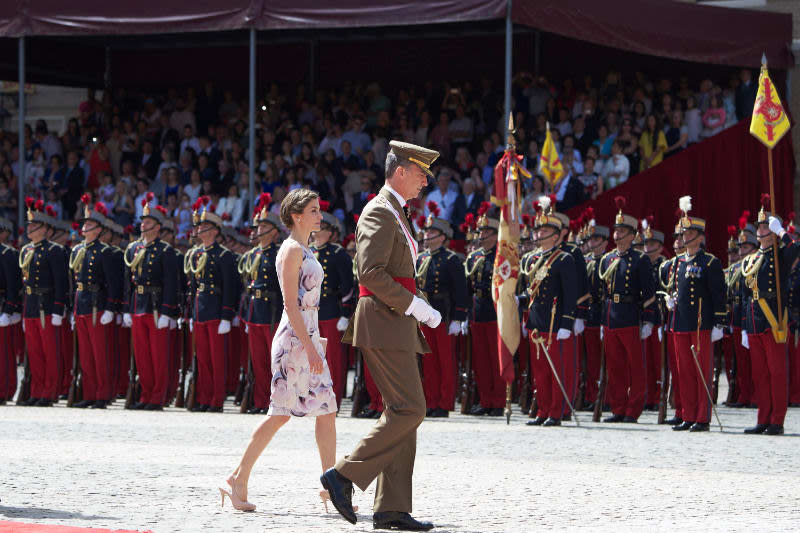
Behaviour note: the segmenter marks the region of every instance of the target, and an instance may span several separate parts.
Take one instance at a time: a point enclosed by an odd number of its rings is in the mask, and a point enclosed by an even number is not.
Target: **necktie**
[[[403,206],[403,211],[406,219],[408,223],[409,227],[413,228],[413,226],[410,215],[410,208],[407,204]]]

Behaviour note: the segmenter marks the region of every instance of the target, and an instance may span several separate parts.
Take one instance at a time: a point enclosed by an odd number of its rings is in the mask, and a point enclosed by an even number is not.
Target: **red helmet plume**
[[[522,217],[522,224],[525,226],[530,226],[532,218],[531,216],[527,214],[523,214]]]
[[[32,209],[34,205],[35,201],[33,197],[27,196],[25,199],[25,203],[28,208],[28,209]]]
[[[419,215],[416,220],[417,225],[421,228],[424,228],[426,224],[426,219],[424,215]]]
[[[765,210],[769,208],[770,201],[771,199],[770,195],[766,193],[762,193],[760,198],[760,202],[762,206]]]
[[[210,202],[210,197],[207,195],[203,195],[200,199],[202,204],[207,206]]]
[[[358,223],[360,216],[361,215],[355,214],[353,216],[354,223]]]
[[[37,199],[34,205],[34,208],[38,211],[43,211],[44,207],[44,201],[41,199]]]
[[[72,222],[71,227],[73,230],[78,231],[80,228],[80,226],[78,222]]]
[[[490,203],[486,201],[482,201],[477,211],[478,215],[481,216],[485,214],[489,211],[490,207]]]
[[[217,208],[217,205],[212,205],[208,207],[208,210],[213,213],[215,213]]]
[[[147,192],[146,194],[146,198],[148,202],[151,202],[155,197],[154,193],[152,192]]]
[[[47,205],[45,209],[45,211],[48,216],[55,217],[56,215],[55,209],[52,206],[48,205]]]
[[[465,216],[464,223],[470,226],[474,223],[475,223],[475,217],[473,213],[467,213]]]
[[[88,193],[84,193],[81,197],[80,200],[84,205],[88,205],[90,202],[91,201],[90,196]]]
[[[130,224],[126,226],[125,225],[124,232],[126,234],[130,234],[134,232],[134,228],[132,224],[131,226]]]
[[[330,208],[330,202],[324,200],[320,200],[319,202],[320,206],[320,209],[325,212],[328,212]]]
[[[735,238],[738,232],[736,226],[730,224],[727,228],[728,233],[730,237]]]
[[[162,215],[167,216],[167,209],[164,207],[160,205],[157,205],[156,208]]]
[[[593,208],[594,207],[587,207],[584,213],[587,223],[593,219],[595,218],[595,212]]]
[[[742,216],[742,217],[739,218],[739,229],[741,230],[745,230],[748,223],[747,217]]]
[[[231,215],[228,213],[226,212],[222,214],[221,219],[224,221],[230,221],[231,219]]]

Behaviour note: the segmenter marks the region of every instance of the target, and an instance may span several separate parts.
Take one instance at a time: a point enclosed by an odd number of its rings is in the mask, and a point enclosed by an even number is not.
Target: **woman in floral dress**
[[[230,491],[220,487],[223,503],[226,495],[237,510],[254,511],[256,506],[247,501],[247,489],[249,476],[256,461],[277,431],[293,416],[316,416],[316,436],[323,472],[334,465],[336,450],[335,418],[337,407],[330,374],[325,358],[326,339],[320,338],[318,324],[318,307],[324,271],[307,245],[311,232],[319,230],[322,217],[317,193],[306,189],[295,189],[287,194],[281,204],[280,215],[283,223],[292,233],[281,246],[276,258],[276,266],[284,302],[284,310],[272,343],[272,378],[270,405],[268,415],[255,430],[237,468],[227,481]],[[324,490],[320,495],[324,503],[329,497]]]

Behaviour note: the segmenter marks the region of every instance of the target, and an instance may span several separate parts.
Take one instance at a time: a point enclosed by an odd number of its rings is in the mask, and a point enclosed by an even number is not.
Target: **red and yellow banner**
[[[780,98],[769,76],[766,61],[763,59],[759,81],[758,90],[753,111],[750,128],[750,133],[769,148],[773,148],[788,131],[791,125],[782,105]]]

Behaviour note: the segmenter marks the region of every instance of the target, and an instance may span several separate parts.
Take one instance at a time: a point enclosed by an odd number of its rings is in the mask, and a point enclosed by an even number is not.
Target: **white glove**
[[[70,328],[71,330],[75,330],[75,321],[76,321],[74,312],[70,316]]]
[[[100,320],[101,325],[106,325],[110,323],[114,320],[114,313],[108,310],[107,310],[102,313]]]
[[[668,296],[666,300],[666,306],[669,311],[670,311],[674,310],[675,304],[675,300],[672,296]]]
[[[649,322],[644,322],[642,326],[640,335],[640,339],[643,340],[647,339],[652,333],[653,329],[653,324]]]
[[[442,316],[437,310],[433,309],[433,314],[425,323],[428,327],[433,329],[437,328],[440,324],[442,320]]]
[[[457,321],[451,321],[448,328],[448,335],[453,335],[458,336],[461,332],[461,327],[459,322]]]
[[[245,333],[249,333],[249,324],[245,323]]]
[[[521,323],[521,332],[524,338],[526,338],[528,337],[528,333],[525,322],[523,320]]]
[[[346,317],[340,317],[340,318],[337,322],[336,327],[337,331],[344,332],[347,328],[349,323],[349,319]]]
[[[168,327],[169,325],[169,317],[165,316],[167,315],[160,315],[156,326],[157,329],[164,329]]]
[[[115,321],[118,326],[122,324],[122,316],[121,314],[117,314],[115,318]]]
[[[25,331],[25,323],[23,320],[22,325],[23,334]]]
[[[604,333],[604,329],[603,326],[600,326],[599,336],[601,341],[603,340]]]
[[[422,299],[414,295],[412,301],[405,313],[406,316],[412,315],[420,322],[425,323],[433,317],[434,310],[432,306],[431,306]]]
[[[465,336],[468,334],[469,330],[469,324],[468,320],[464,320],[466,321],[461,322],[461,334]]]
[[[63,318],[61,315],[53,314],[51,318],[51,322],[53,326],[58,327],[62,326]]]
[[[748,336],[746,332],[747,331],[742,331],[741,344],[741,345],[747,349],[750,349]]]
[[[178,324],[177,320],[170,318],[169,321],[169,329],[172,330],[176,329],[178,325]]]
[[[238,327],[240,323],[240,319],[239,316],[235,316],[232,321],[231,324],[233,327]]]
[[[564,328],[560,328],[557,333],[557,337],[556,340],[562,340],[567,339],[571,336],[572,332],[569,330]]]
[[[10,324],[13,325],[17,324],[17,323],[21,322],[22,318],[20,313],[12,313],[10,317]]]
[[[657,333],[659,342],[662,342],[663,338],[663,329],[664,328],[661,327],[657,328]]]
[[[221,320],[218,327],[217,333],[221,335],[229,333],[231,328],[231,322],[227,320]]]
[[[10,320],[10,316],[6,313],[2,313],[1,315],[0,313],[0,327],[5,327],[9,326],[11,322]]]
[[[575,318],[573,331],[576,336],[582,334],[585,328],[585,323],[583,319],[576,319]]]
[[[781,237],[786,233],[782,226],[780,220],[773,216],[769,216],[769,227],[770,231]]]
[[[189,328],[190,332],[193,332],[193,319],[189,319]]]
[[[716,342],[721,339],[723,338],[724,333],[722,328],[717,326],[716,326],[712,328],[711,337],[711,339],[712,343]]]
[[[130,328],[132,327],[132,317],[130,313],[124,313],[122,318],[123,326],[123,327]]]

